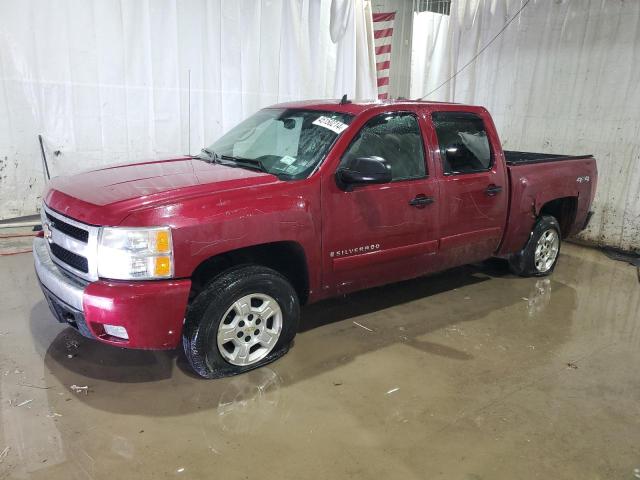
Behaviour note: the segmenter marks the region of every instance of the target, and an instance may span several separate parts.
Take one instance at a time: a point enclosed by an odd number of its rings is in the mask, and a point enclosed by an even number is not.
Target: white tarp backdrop
[[[376,98],[375,61],[371,47],[371,8],[368,0],[297,0],[188,1],[184,0],[32,0],[20,1],[0,0],[0,219],[35,213],[44,183],[37,134],[44,135],[52,177],[103,165],[177,153],[195,152],[258,108],[278,102],[308,98],[336,98],[346,93],[351,97]],[[190,140],[188,111],[192,111]],[[190,102],[188,94],[189,69],[191,80]]]
[[[449,23],[450,15],[426,11],[413,14],[410,94],[408,98],[419,98],[435,89],[446,81],[451,74],[448,59],[450,55],[449,48]],[[438,91],[439,99],[444,99],[448,93],[444,86]]]
[[[486,106],[493,116],[506,149],[551,153],[579,154],[592,153],[598,160],[599,180],[594,206],[596,212],[589,228],[580,236],[587,240],[628,250],[640,250],[640,2],[617,0],[531,0],[522,13],[469,67],[427,99],[474,103]],[[524,4],[524,0],[453,0],[449,21],[429,12],[417,14],[412,43],[414,64],[411,91],[414,98],[429,92],[464,66],[497,34],[511,16]]]

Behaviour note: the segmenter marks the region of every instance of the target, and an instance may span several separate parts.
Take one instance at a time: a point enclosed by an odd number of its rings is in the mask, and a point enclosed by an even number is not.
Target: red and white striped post
[[[376,58],[376,64],[378,95],[378,99],[388,99],[389,74],[391,61],[391,51],[395,16],[395,12],[390,12],[386,13],[374,13],[373,16],[374,41]]]

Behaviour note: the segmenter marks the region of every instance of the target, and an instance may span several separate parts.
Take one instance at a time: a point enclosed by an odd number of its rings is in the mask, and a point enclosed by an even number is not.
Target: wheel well
[[[578,201],[577,197],[563,197],[548,202],[541,207],[539,214],[542,215],[551,215],[556,218],[560,225],[562,238],[564,238],[568,236],[576,217]]]
[[[256,264],[274,269],[287,278],[297,292],[300,301],[303,305],[308,298],[309,288],[308,271],[305,253],[302,247],[297,242],[283,241],[252,246],[228,252],[209,258],[201,263],[194,271],[191,278],[192,284],[189,300],[193,299],[206,285],[225,271],[236,266],[244,264]]]

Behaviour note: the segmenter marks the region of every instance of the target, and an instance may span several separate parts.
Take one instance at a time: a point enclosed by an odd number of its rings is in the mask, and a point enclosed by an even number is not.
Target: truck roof
[[[418,105],[426,106],[449,105],[457,104],[452,102],[437,102],[417,100],[400,99],[388,100],[351,100],[347,103],[341,104],[341,100],[337,99],[319,99],[315,100],[298,101],[282,103],[269,106],[268,108],[285,108],[300,109],[321,110],[341,112],[357,115],[367,110],[387,105],[398,106],[409,105],[413,106]]]

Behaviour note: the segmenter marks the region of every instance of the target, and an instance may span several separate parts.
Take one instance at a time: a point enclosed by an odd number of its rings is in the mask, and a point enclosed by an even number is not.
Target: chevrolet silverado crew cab
[[[54,317],[76,328],[82,335],[114,346],[143,349],[175,349],[182,343],[189,362],[197,374],[209,378],[240,373],[275,360],[288,351],[299,326],[300,305],[362,289],[416,277],[492,257],[507,258],[514,273],[525,276],[549,275],[557,262],[562,239],[585,228],[596,185],[596,164],[593,156],[569,156],[503,151],[492,119],[485,108],[458,104],[405,101],[355,102],[343,101],[311,101],[282,104],[260,110],[196,155],[114,166],[51,180],[44,194],[41,214],[44,234],[34,241],[35,270]]]

